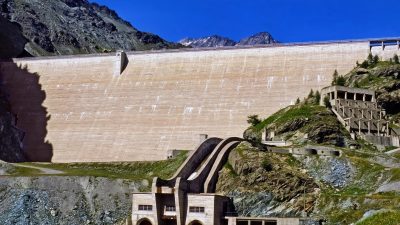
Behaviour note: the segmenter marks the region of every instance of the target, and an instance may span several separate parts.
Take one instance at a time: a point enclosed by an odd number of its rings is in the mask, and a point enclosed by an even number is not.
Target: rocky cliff
[[[170,48],[177,48],[183,46],[166,41],[158,36],[150,33],[139,31],[130,24],[119,17],[116,12],[106,7],[84,0],[53,0],[49,1],[27,0],[0,0],[0,15],[12,22],[18,24],[22,29],[22,33],[29,41],[25,46],[25,50],[34,56],[53,55],[63,55],[89,53],[109,52],[121,49],[129,51]],[[18,45],[22,45],[22,40],[17,42]],[[5,29],[1,26],[2,31]]]
[[[25,161],[26,159],[22,149],[22,140],[24,133],[15,126],[14,127],[15,122],[15,118],[11,112],[10,106],[7,100],[7,96],[2,92],[1,83],[0,84],[0,160],[11,162],[18,162]]]
[[[24,54],[24,47],[28,40],[24,37],[22,33],[21,28],[18,24],[14,23],[11,22],[4,18],[5,17],[0,16],[0,44],[1,42],[0,49],[0,59],[4,59],[21,56],[27,56],[25,55]]]

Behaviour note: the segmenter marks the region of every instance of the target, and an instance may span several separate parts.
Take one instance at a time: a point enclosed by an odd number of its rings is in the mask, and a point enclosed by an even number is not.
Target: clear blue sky
[[[113,8],[122,18],[132,23],[132,25],[140,30],[157,34],[170,41],[177,41],[185,37],[199,37],[217,34],[237,40],[261,31],[268,31],[277,39],[283,42],[293,42],[371,38],[400,36],[399,15],[399,0],[184,0],[89,0]]]

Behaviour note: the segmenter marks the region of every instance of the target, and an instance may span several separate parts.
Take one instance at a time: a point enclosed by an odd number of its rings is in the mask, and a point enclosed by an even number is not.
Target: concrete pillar
[[[265,221],[263,219],[262,224],[263,225],[265,225]]]
[[[399,50],[400,48],[400,41],[397,41],[397,46]]]
[[[248,221],[248,225],[251,225],[251,221],[249,219]]]
[[[200,144],[204,142],[208,137],[208,134],[199,134],[199,138]]]
[[[368,134],[372,133],[370,131],[371,125],[371,121],[369,119],[368,124]]]
[[[354,93],[354,98],[352,99],[356,100],[357,93]]]
[[[116,55],[115,64],[114,72],[114,76],[118,76],[122,74],[122,73],[126,68],[128,64],[129,61],[127,56],[125,52],[123,51],[117,51]]]
[[[379,135],[380,137],[380,122],[377,122],[378,137]]]
[[[363,94],[363,100],[365,103],[366,99],[366,94]]]
[[[346,90],[345,94],[345,98],[347,101],[347,94],[348,92]]]
[[[359,135],[361,135],[361,120],[358,121],[359,131]]]
[[[383,51],[385,47],[384,42],[385,41],[382,41],[382,49]]]

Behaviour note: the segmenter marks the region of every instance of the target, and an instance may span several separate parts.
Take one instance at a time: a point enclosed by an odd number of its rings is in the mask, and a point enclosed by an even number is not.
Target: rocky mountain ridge
[[[272,35],[267,32],[260,32],[248,37],[244,38],[238,42],[235,41],[226,37],[215,35],[199,38],[186,38],[179,41],[179,43],[185,46],[196,48],[213,47],[236,46],[243,46],[260,45],[271,44],[280,43],[272,37]]]
[[[22,34],[29,40],[24,49],[33,56],[83,54],[90,53],[109,52],[121,49],[129,51],[171,48],[178,48],[184,46],[169,42],[156,35],[149,33],[140,31],[135,28],[128,22],[120,18],[115,11],[95,3],[91,3],[87,0],[54,0],[50,1],[30,0],[0,0],[0,15],[10,21],[18,25],[22,28]]]

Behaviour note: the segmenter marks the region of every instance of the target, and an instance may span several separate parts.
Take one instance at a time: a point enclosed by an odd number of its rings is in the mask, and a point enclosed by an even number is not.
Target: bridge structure
[[[341,41],[310,43],[297,43],[266,46],[234,47],[211,49],[193,49],[119,53],[76,56],[44,57],[16,59],[0,62],[0,75],[2,87],[8,92],[12,110],[16,117],[16,126],[25,132],[23,143],[25,153],[31,161],[74,162],[97,162],[159,160],[167,158],[168,151],[175,149],[182,150],[193,150],[199,142],[199,134],[222,137],[241,136],[247,125],[246,120],[248,115],[256,114],[265,117],[307,95],[311,89],[318,90],[330,84],[334,70],[344,74],[351,70],[357,63],[366,59],[369,53],[376,54],[383,58],[389,58],[399,53],[398,38]]]
[[[151,193],[133,193],[132,216],[132,220],[127,224],[138,225],[246,225],[299,225],[303,218],[286,218],[238,217],[231,199],[225,196],[216,194],[216,186],[218,179],[218,173],[226,162],[230,152],[243,140],[240,138],[232,137],[223,140],[219,138],[210,138],[201,143],[197,149],[193,151],[171,179],[165,180],[156,177],[153,180]]]

